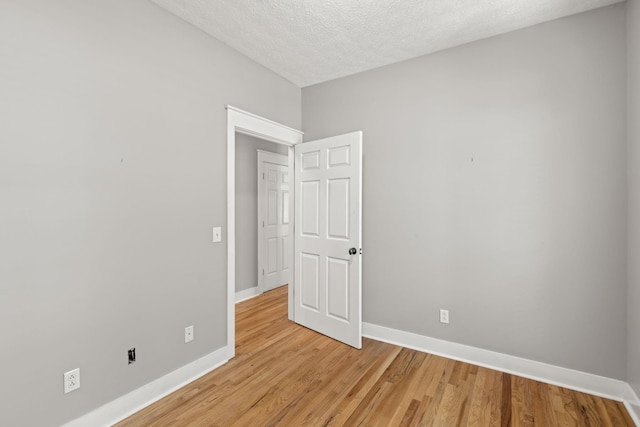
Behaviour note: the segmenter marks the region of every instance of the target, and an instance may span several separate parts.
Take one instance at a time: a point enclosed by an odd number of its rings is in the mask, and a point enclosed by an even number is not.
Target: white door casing
[[[258,150],[258,280],[259,292],[264,292],[289,283],[290,279],[292,255],[292,237],[290,233],[290,214],[289,210],[290,202],[288,157],[284,155]]]
[[[295,197],[294,258],[295,322],[357,348],[361,348],[362,338],[361,315],[361,278],[362,158],[362,131],[296,145],[294,165]]]
[[[235,270],[236,255],[235,234],[235,157],[236,133],[244,134],[287,146],[289,154],[289,170],[293,171],[293,146],[302,143],[303,137],[303,132],[231,106],[226,106],[227,114],[227,229],[226,237],[227,241],[227,324],[227,342],[225,348],[225,354],[228,360],[235,356]],[[293,284],[291,283],[289,287],[288,318],[294,320]],[[292,199],[290,209],[290,218],[294,218],[294,202]]]

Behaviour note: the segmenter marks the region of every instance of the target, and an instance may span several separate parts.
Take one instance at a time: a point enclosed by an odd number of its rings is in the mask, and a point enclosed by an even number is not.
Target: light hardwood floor
[[[287,318],[287,288],[283,287],[236,305],[236,357],[228,363],[123,421],[118,426],[460,426],[634,426],[633,422],[621,403],[472,365],[368,339],[363,339],[363,349],[359,351],[292,323]]]

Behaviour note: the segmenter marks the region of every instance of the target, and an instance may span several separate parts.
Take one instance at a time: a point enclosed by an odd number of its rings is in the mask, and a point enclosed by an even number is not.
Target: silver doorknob
[[[349,254],[351,255],[355,255],[357,253],[357,249],[355,248],[350,248],[349,250]]]

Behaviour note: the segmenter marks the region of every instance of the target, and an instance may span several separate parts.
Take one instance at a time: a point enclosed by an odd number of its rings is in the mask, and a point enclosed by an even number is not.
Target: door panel
[[[301,234],[308,236],[319,236],[320,198],[320,181],[308,181],[301,183],[300,190],[302,204],[301,223]]]
[[[267,208],[267,224],[273,226],[278,225],[278,219],[277,210],[278,212],[277,199],[278,193],[277,189],[268,189]]]
[[[289,243],[290,239],[283,239],[281,240],[282,246],[281,245],[282,257],[282,266],[283,270],[288,270],[289,268],[289,260],[291,252],[290,251],[290,245]]]
[[[267,274],[270,275],[277,272],[278,244],[278,239],[276,237],[267,239]]]
[[[283,218],[282,223],[285,224],[289,224],[289,212],[290,208],[289,201],[289,192],[287,191],[283,191],[282,194],[282,199],[283,207],[282,205]],[[284,184],[288,184],[288,180],[285,182],[283,181]]]
[[[349,239],[349,210],[350,204],[349,195],[350,179],[333,179],[328,181],[328,200],[327,204],[328,208],[328,234],[329,238],[338,239]]]
[[[295,322],[353,346],[361,349],[361,259],[360,255],[361,239],[362,132],[348,134],[302,144],[295,145],[295,211],[298,224],[295,230],[294,248],[296,253],[295,257],[294,300]],[[355,248],[355,254],[350,254],[350,248]]]
[[[350,151],[351,151],[349,146],[342,146],[344,147],[339,147],[328,149],[328,166],[329,168],[342,166],[346,166],[350,165]]]
[[[312,151],[305,153],[301,153],[301,170],[303,171],[318,170],[320,165],[320,151]]]
[[[328,257],[328,264],[327,287],[328,293],[328,314],[334,317],[349,322],[349,261]]]
[[[302,286],[301,293],[302,304],[305,308],[317,311],[319,307],[318,301],[319,287],[319,256],[315,254],[300,253],[301,264],[300,262],[301,269],[300,274],[302,279],[301,282]]]

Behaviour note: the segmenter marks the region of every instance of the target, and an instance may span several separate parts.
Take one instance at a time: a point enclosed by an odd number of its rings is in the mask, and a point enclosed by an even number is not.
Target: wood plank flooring
[[[368,339],[363,339],[363,349],[359,351],[292,323],[287,318],[287,288],[283,287],[236,305],[236,357],[228,363],[121,422],[118,426],[424,426],[634,426],[622,403],[593,396],[472,365]]]

